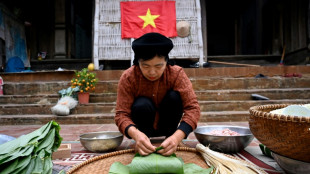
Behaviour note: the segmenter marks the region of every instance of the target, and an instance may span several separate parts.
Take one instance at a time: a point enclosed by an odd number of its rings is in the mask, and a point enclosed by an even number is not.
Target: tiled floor
[[[106,131],[116,131],[118,130],[115,124],[76,124],[72,125],[60,125],[61,127],[60,134],[63,138],[63,144],[71,144],[71,158],[57,159],[53,160],[54,165],[53,170],[58,171],[63,170],[67,170],[73,166],[95,156],[102,155],[102,153],[96,153],[85,150],[79,141],[79,135],[89,132]],[[5,134],[10,136],[17,137],[30,133],[35,130],[39,128],[44,125],[10,125],[6,126],[0,126],[0,134]],[[265,161],[262,156],[258,146],[259,142],[254,138],[247,148],[247,151],[253,155],[258,159]],[[248,122],[212,122],[208,123],[199,123],[198,126],[211,125],[228,125],[241,126],[248,127]],[[132,140],[125,137],[122,143],[116,150],[123,150],[125,149],[134,148],[135,142]],[[198,142],[194,134],[195,133],[191,133],[186,140],[182,142],[188,147],[195,148]],[[277,174],[282,173],[280,168],[276,166],[274,161],[268,158],[267,161],[272,161],[267,164],[273,167],[270,173]],[[158,146],[161,142],[153,142],[154,146]]]
[[[79,141],[79,135],[83,134],[84,133],[102,131],[116,131],[118,130],[116,125],[114,124],[74,124],[72,125],[60,125],[61,129],[60,134],[63,138],[63,142],[61,143],[67,143],[71,144],[72,151],[78,151],[85,150]],[[0,134],[3,134],[15,137],[19,137],[19,136],[27,134],[39,128],[44,125],[9,125],[7,126],[1,126],[0,129]],[[197,125],[199,126],[210,125],[230,125],[243,126],[248,127],[248,122],[212,122],[208,123],[201,123]],[[192,133],[188,136],[187,140],[184,140],[184,143],[190,145],[188,146],[192,146],[197,143],[194,133]],[[127,139],[125,136],[123,142],[121,145],[118,149],[125,149],[132,145],[134,141]],[[256,141],[251,142],[257,145]]]

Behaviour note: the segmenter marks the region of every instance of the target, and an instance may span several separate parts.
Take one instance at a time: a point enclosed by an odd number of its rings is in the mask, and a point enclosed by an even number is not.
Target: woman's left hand
[[[172,154],[176,151],[179,144],[185,137],[185,133],[183,131],[179,130],[176,131],[176,132],[165,140],[163,142],[160,146],[161,146],[164,148],[158,151],[161,155],[168,156]]]

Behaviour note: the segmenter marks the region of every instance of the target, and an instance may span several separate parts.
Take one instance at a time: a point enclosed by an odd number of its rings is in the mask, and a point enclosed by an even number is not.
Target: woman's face
[[[139,62],[139,66],[141,70],[144,77],[151,81],[154,81],[160,78],[162,75],[166,67],[167,62],[166,61],[164,56],[158,57],[160,56],[155,56],[154,58],[147,60],[140,59]]]

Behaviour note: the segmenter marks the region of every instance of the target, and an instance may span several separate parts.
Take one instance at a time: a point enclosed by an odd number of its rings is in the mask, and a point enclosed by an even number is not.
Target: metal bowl
[[[249,128],[247,127],[236,126],[224,125],[211,125],[209,126],[199,126],[194,132],[195,135],[198,141],[202,144],[209,147],[212,150],[225,153],[233,153],[238,152],[248,146],[251,141],[252,141],[254,137]],[[207,134],[210,132],[214,130],[221,130],[225,129],[228,128],[229,130],[234,131],[240,134],[241,135],[235,136],[223,136],[213,135]]]
[[[101,152],[110,151],[116,148],[122,143],[123,139],[123,134],[122,134],[118,131],[106,131],[102,132],[95,132],[87,133],[80,135],[80,141],[84,148],[90,151],[95,152]]]
[[[293,159],[280,155],[274,152],[271,153],[271,154],[280,167],[287,173],[290,174],[297,174],[306,173],[310,173],[310,163],[308,163]]]

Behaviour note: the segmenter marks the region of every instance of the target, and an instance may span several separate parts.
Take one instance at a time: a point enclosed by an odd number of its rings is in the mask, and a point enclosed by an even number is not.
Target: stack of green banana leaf
[[[52,153],[56,151],[59,147],[61,143],[62,139],[59,133],[60,127],[58,123],[54,121],[50,121],[45,125],[38,129],[26,135],[21,136],[18,138],[0,145],[0,174],[20,173],[23,174],[33,173],[40,174],[51,174],[53,165],[52,162]]]
[[[174,154],[170,156],[163,156],[159,154],[155,153],[153,153],[147,156],[142,156],[137,153],[130,164],[124,166],[121,162],[117,162],[113,163],[109,170],[109,174],[128,174],[151,173],[158,174],[162,173],[185,174],[211,174],[214,168],[212,166],[208,169],[202,168],[194,163],[190,163],[184,164],[183,159],[179,158]]]

